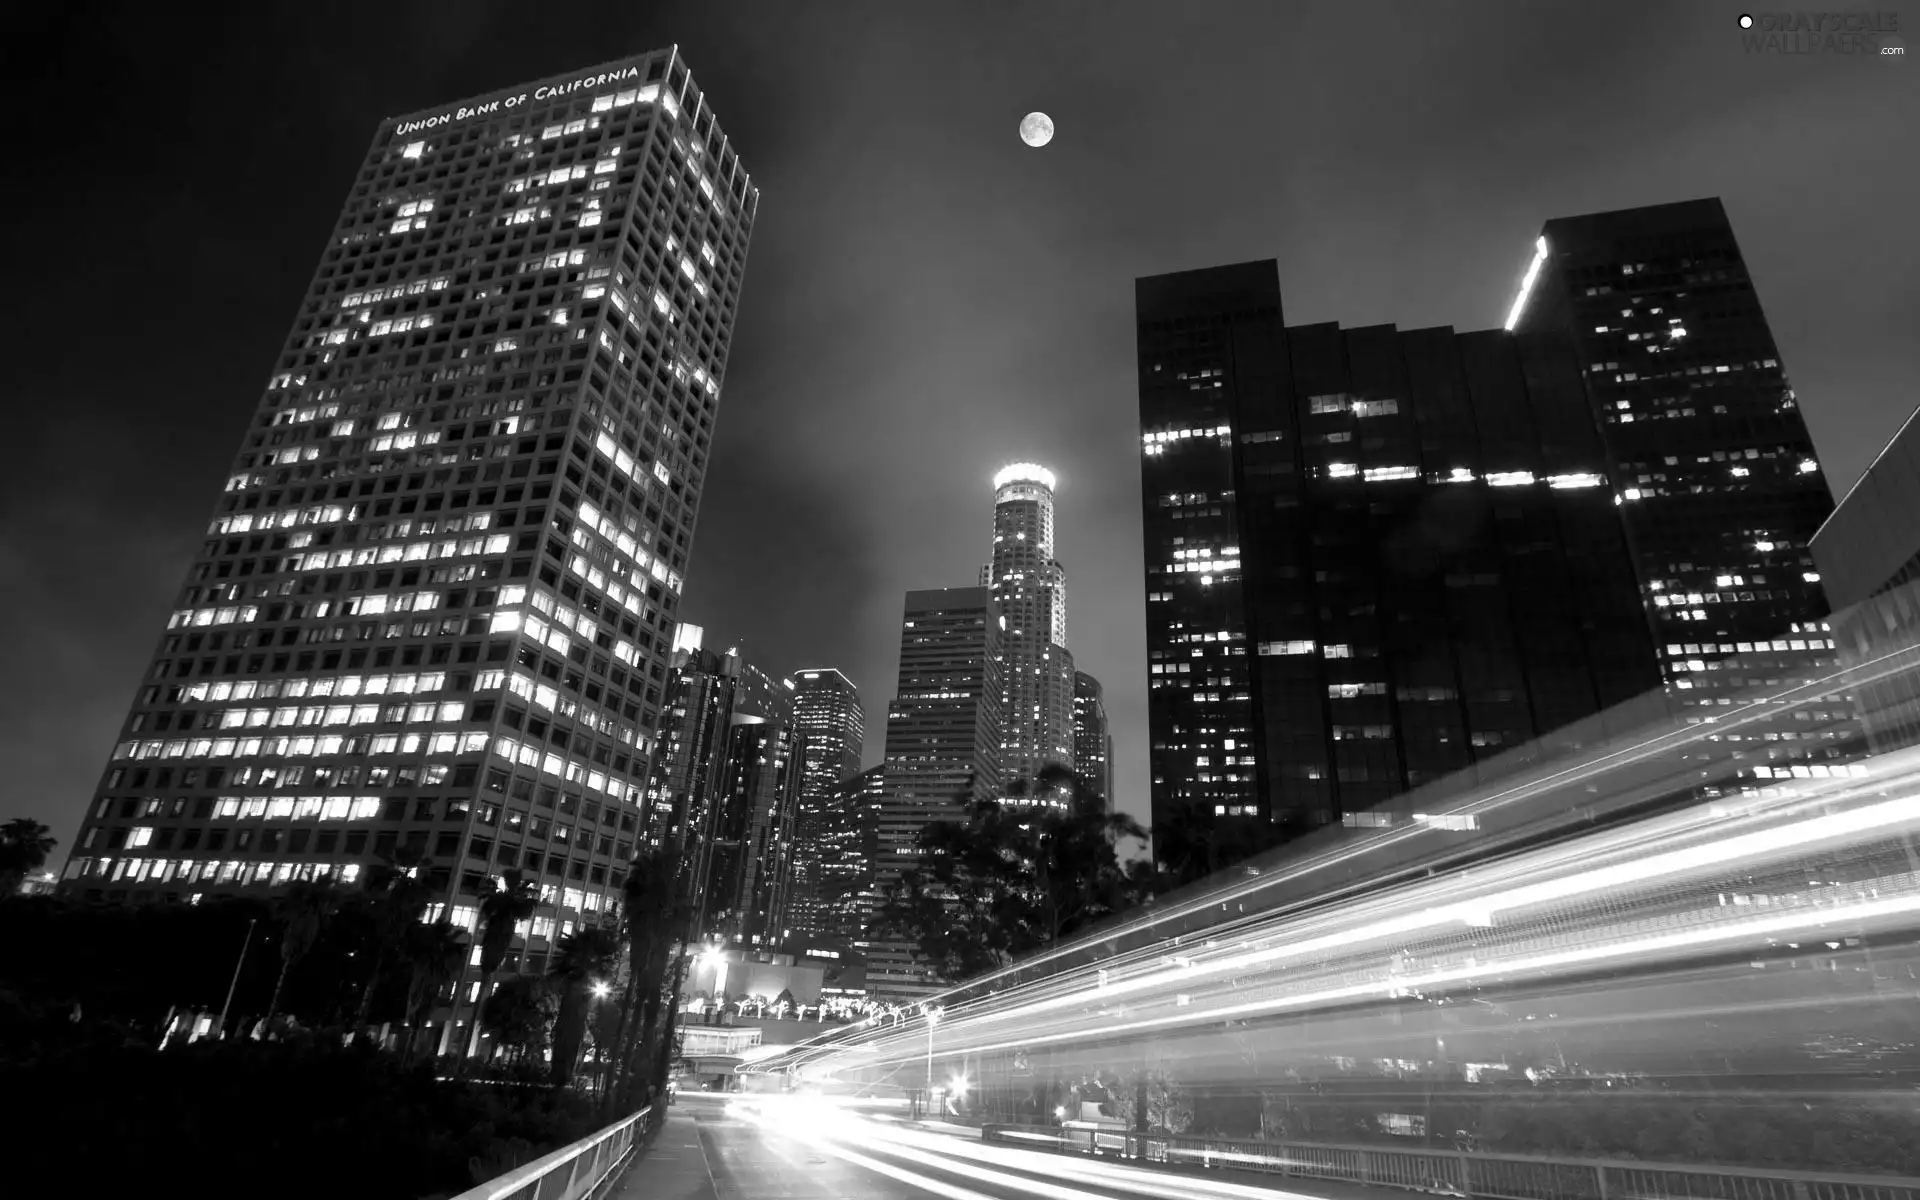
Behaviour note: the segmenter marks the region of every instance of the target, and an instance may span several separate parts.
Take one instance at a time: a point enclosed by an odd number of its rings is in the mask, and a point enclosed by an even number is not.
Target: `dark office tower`
[[[1002,732],[998,662],[1001,619],[988,589],[975,587],[907,592],[904,610],[897,694],[889,710],[885,744],[886,787],[876,824],[875,886],[884,894],[916,860],[916,837],[928,822],[961,818],[968,803],[995,797],[1001,784],[998,747]],[[874,943],[869,956],[869,990],[896,998],[929,994],[942,985],[905,942]]]
[[[1076,671],[1074,676],[1073,717],[1074,772],[1083,795],[1098,797],[1104,806],[1111,808],[1113,801],[1111,774],[1112,746],[1101,685],[1095,678],[1084,672]]]
[[[1506,325],[1526,338],[1548,338],[1572,346],[1609,451],[1610,468],[1666,677],[1676,689],[1699,692],[1707,704],[1750,683],[1801,676],[1831,660],[1825,602],[1808,543],[1833,508],[1832,497],[1728,218],[1717,198],[1547,221]]]
[[[1073,661],[1066,647],[1066,602],[1064,570],[1054,555],[1054,473],[1036,464],[1022,463],[1006,467],[994,476],[995,501],[992,554],[981,575],[1003,620],[998,646],[1002,731],[999,742],[999,765],[1003,788],[1033,781],[1045,765],[1071,766],[1073,759]],[[1032,789],[1021,789],[1028,799],[1037,795]]]
[[[836,894],[841,881],[837,870],[831,888],[825,873],[829,852],[844,852],[847,830],[837,800],[842,782],[858,773],[866,722],[856,686],[842,673],[834,668],[812,668],[794,673],[793,718],[801,740],[794,886],[788,908],[795,930],[821,934],[838,930]]]
[[[483,879],[509,865],[533,868],[544,897],[522,960],[538,969],[556,931],[605,917],[632,850],[677,606],[758,196],[675,50],[663,50],[386,121],[378,128],[259,404],[106,771],[67,876],[83,894],[140,899],[273,889],[304,878],[352,879],[399,844],[426,847],[436,910],[472,930]]]
[[[795,833],[800,776],[790,682],[778,682],[751,665],[742,665],[731,711],[719,807],[712,837],[711,872],[707,880],[704,934],[754,944],[782,943],[788,934],[787,905],[795,864]]]
[[[1920,528],[1914,517],[1920,510],[1920,424],[1911,416],[1844,497],[1810,543],[1822,586],[1834,613],[1830,623],[1840,659],[1862,681],[1855,694],[1869,748],[1881,754],[1920,743],[1920,656]]]
[[[1283,836],[1345,818],[1363,825],[1387,798],[1659,684],[1659,676],[1605,473],[1606,461],[1571,358],[1502,334],[1325,325],[1284,328],[1275,262],[1265,261],[1138,280],[1153,819],[1173,832],[1222,818],[1273,824]],[[1255,845],[1269,835],[1249,828],[1236,844]]]

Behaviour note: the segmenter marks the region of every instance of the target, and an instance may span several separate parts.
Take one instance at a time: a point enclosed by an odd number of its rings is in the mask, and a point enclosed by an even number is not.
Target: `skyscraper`
[[[146,898],[272,887],[322,875],[351,881],[393,839],[422,839],[432,848],[429,877],[454,921],[471,929],[482,879],[504,865],[539,862],[544,917],[565,928],[594,916],[618,888],[638,827],[642,789],[758,196],[677,50],[662,50],[385,121],[379,126],[261,398],[66,870],[69,886],[89,894]]]
[[[988,588],[951,588],[907,592],[904,609],[897,692],[889,711],[885,745],[885,789],[876,823],[875,887],[885,893],[917,860],[916,838],[927,823],[960,818],[968,803],[995,797],[1001,784],[998,749],[1003,729],[1000,710],[999,643],[1003,621]],[[877,994],[900,997],[930,994],[941,985],[904,942],[878,942],[869,946],[869,988]]]
[[[832,668],[811,668],[795,672],[794,719],[801,741],[801,764],[799,781],[796,879],[790,908],[796,928],[815,934],[851,935],[852,903],[863,883],[857,862],[843,857],[850,848],[847,835],[858,829],[839,802],[841,784],[859,772],[866,723],[857,688],[842,672]]]
[[[686,885],[704,895],[711,872],[711,857],[718,810],[722,806],[735,700],[744,666],[736,650],[722,654],[703,648],[704,630],[684,623],[675,630],[672,656],[642,819],[643,839],[653,848],[667,851],[685,863]]]
[[[1833,509],[1832,497],[1730,222],[1718,199],[1701,200],[1551,220],[1544,226],[1506,325],[1524,338],[1545,338],[1571,345],[1611,460],[1610,469],[1666,678],[1679,690],[1703,692],[1702,702],[1767,678],[1796,678],[1832,660],[1826,603],[1808,543]]]
[[[1103,690],[1098,680],[1083,671],[1076,671],[1074,678],[1073,717],[1074,771],[1083,795],[1097,796],[1105,807],[1110,809],[1113,803],[1112,778],[1113,745],[1104,704]]]
[[[835,797],[836,819],[829,824],[822,840],[822,888],[831,899],[825,910],[832,923],[828,935],[858,940],[874,916],[879,898],[875,889],[875,865],[878,855],[878,823],[887,793],[887,768],[884,763],[863,770],[841,782]]]
[[[793,684],[776,680],[744,660],[736,648],[720,653],[703,648],[701,627],[682,624],[678,630],[643,821],[644,839],[649,846],[667,851],[683,868],[684,885],[697,906],[702,934],[761,943],[783,941],[792,925],[793,883],[797,875],[801,740],[796,722]]]
[[[999,766],[1003,787],[1034,778],[1043,766],[1073,763],[1073,660],[1066,646],[1066,604],[1064,570],[1054,556],[1054,474],[1042,466],[1023,462],[1006,467],[994,476],[995,501],[992,554],[981,575],[1005,624],[998,641],[1001,719],[1003,726],[999,744]]]
[[[711,869],[705,880],[703,935],[756,944],[780,944],[792,931],[787,911],[796,864],[796,836],[800,774],[790,681],[777,681],[751,665],[741,665],[730,714],[720,800],[709,837]]]
[[[1606,459],[1570,356],[1502,333],[1283,325],[1276,263],[1267,261],[1139,279],[1137,291],[1150,684],[1151,790],[1155,825],[1208,827],[1216,817],[1266,823],[1292,834],[1350,816],[1358,821],[1389,797],[1659,684],[1659,677],[1606,474]]]

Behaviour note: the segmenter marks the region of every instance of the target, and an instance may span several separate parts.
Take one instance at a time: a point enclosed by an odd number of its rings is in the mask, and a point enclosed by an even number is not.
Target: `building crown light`
[[[1547,242],[1543,235],[1536,240],[1535,253],[1521,283],[1518,293],[1505,322],[1504,329],[1509,332],[1514,330],[1541,269],[1548,255]]]
[[[1031,463],[1014,463],[1000,470],[993,478],[993,485],[996,491],[1012,483],[1035,483],[1050,490],[1054,490],[1056,478],[1053,472],[1042,466]]]

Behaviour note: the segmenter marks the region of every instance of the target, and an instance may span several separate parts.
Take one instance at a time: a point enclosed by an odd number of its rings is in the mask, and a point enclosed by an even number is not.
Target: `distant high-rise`
[[[1607,477],[1607,460],[1570,355],[1499,332],[1284,326],[1276,263],[1267,261],[1140,279],[1137,288],[1153,819],[1158,824],[1209,824],[1215,817],[1270,822],[1293,834],[1346,817],[1363,824],[1385,799],[1659,684],[1659,675]]]
[[[822,906],[827,918],[827,935],[858,940],[876,912],[875,869],[878,847],[878,822],[886,797],[887,767],[883,764],[865,769],[841,782],[835,798],[836,819],[829,823],[822,839],[822,890],[828,901]]]
[[[1094,677],[1077,670],[1074,679],[1073,714],[1074,773],[1084,796],[1097,796],[1105,807],[1111,808],[1113,803],[1112,780],[1112,744],[1101,685]]]
[[[1611,460],[1610,469],[1666,678],[1679,690],[1703,692],[1703,702],[1754,683],[1801,676],[1832,660],[1826,603],[1808,544],[1833,509],[1832,496],[1728,217],[1717,198],[1550,220],[1545,224],[1506,325],[1519,334],[1568,344],[1577,361]]]
[[[885,788],[876,822],[875,887],[884,894],[917,861],[916,839],[927,823],[960,818],[970,802],[994,798],[1001,785],[998,750],[1003,728],[1000,714],[999,644],[1003,621],[987,588],[951,588],[907,592],[903,618],[898,686],[888,717],[885,745]],[[935,992],[942,984],[904,942],[880,942],[869,947],[869,990],[895,998]]]
[[[841,672],[832,668],[811,668],[795,672],[794,721],[801,738],[795,883],[789,909],[796,929],[817,934],[845,932],[847,905],[859,890],[859,878],[847,879],[847,862],[830,863],[829,852],[844,852],[847,832],[838,799],[843,781],[859,773],[866,721],[856,686]]]
[[[1073,726],[1074,665],[1066,646],[1066,604],[1064,570],[1054,556],[1054,474],[1042,466],[1024,463],[1006,467],[994,477],[995,501],[992,554],[981,575],[1005,624],[998,643],[1002,731],[999,743],[999,766],[1003,787],[1034,779],[1043,766],[1071,766],[1074,758]]]
[[[396,844],[424,847],[437,910],[472,931],[485,877],[514,865],[541,885],[541,905],[518,961],[541,971],[555,930],[602,918],[619,889],[638,831],[642,793],[758,195],[676,50],[661,50],[381,122],[238,451],[213,518],[137,694],[66,873],[71,889],[106,899],[186,898],[328,877],[350,882]]]

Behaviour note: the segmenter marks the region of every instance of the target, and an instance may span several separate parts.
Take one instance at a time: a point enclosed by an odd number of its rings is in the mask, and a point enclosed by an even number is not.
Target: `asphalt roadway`
[[[1179,1200],[1283,1200],[1290,1196],[1306,1200],[1410,1200],[1418,1194],[1314,1183],[1312,1193],[1296,1192],[1297,1182],[1216,1172],[1190,1173],[1128,1167],[1071,1155],[1016,1149],[950,1132],[929,1132],[895,1121],[884,1124],[814,1124],[805,1104],[790,1114],[772,1114],[734,1097],[692,1095],[676,1103],[648,1155],[634,1166],[613,1195],[616,1200],[1016,1200],[1138,1200],[1142,1197],[1167,1197]]]

